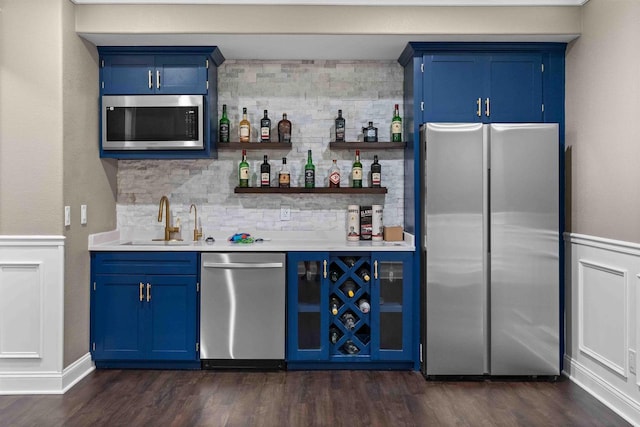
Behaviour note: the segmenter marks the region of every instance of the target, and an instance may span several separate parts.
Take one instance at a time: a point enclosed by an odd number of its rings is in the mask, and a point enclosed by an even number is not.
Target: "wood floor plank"
[[[184,426],[263,426],[267,427],[296,426],[394,427],[410,426],[629,426],[625,421],[568,379],[562,378],[556,382],[530,381],[426,381],[418,372],[392,371],[317,371],[261,372],[119,370],[98,370],[88,376],[62,396],[0,396],[0,426],[22,427],[31,426],[43,427]]]

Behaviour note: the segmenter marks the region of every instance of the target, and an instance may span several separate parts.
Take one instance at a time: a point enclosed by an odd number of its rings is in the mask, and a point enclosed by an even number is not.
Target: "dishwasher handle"
[[[250,263],[219,262],[203,262],[202,265],[205,268],[218,268],[231,269],[254,268],[281,268],[285,265],[281,262]]]

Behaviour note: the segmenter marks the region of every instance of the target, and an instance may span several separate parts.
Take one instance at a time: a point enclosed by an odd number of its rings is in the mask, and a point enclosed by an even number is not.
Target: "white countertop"
[[[232,243],[227,240],[233,233],[213,235],[215,241],[207,244],[204,239],[197,242],[193,242],[189,240],[164,242],[165,241],[154,241],[152,237],[127,236],[121,235],[119,230],[89,235],[88,247],[89,251],[186,251],[209,252],[281,252],[306,251],[415,251],[415,240],[413,235],[405,232],[403,241],[383,242],[364,241],[354,242],[348,242],[344,236],[333,234],[329,232],[308,231],[258,232],[250,232],[251,237],[264,239],[251,243]]]

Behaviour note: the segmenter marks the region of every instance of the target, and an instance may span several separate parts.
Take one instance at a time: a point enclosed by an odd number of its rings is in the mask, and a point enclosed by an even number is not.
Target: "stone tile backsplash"
[[[311,149],[316,170],[316,187],[327,186],[327,178],[332,159],[338,159],[343,185],[347,187],[355,150],[329,150],[337,110],[342,108],[346,123],[346,141],[362,140],[362,128],[371,120],[378,129],[380,141],[390,141],[390,125],[394,104],[402,104],[403,74],[401,66],[394,61],[272,61],[226,60],[219,69],[218,82],[219,114],[226,103],[231,126],[231,139],[236,140],[243,106],[247,108],[252,128],[252,141],[256,140],[260,120],[266,108],[272,123],[272,140],[277,140],[277,123],[286,112],[293,128],[291,150],[251,150],[246,153],[252,169],[251,185],[255,186],[264,154],[268,155],[274,184],[285,155],[291,172],[292,186],[301,186],[307,150]],[[186,160],[119,160],[118,168],[117,224],[123,232],[135,235],[152,234],[161,235],[163,227],[157,220],[159,199],[163,195],[169,196],[173,223],[180,217],[183,238],[190,238],[193,227],[193,214],[189,214],[190,205],[194,202],[205,235],[241,231],[315,230],[343,233],[346,229],[346,211],[349,204],[369,205],[384,204],[384,225],[403,225],[404,170],[401,150],[361,151],[364,175],[363,186],[368,186],[368,173],[374,154],[378,155],[383,174],[382,185],[389,189],[386,195],[332,195],[302,194],[237,195],[233,192],[238,180],[237,167],[242,153],[233,151],[219,151],[218,159]],[[280,221],[280,205],[290,205],[291,221]]]

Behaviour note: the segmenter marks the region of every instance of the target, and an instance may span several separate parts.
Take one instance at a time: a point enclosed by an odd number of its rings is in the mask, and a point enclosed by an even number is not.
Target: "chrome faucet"
[[[190,212],[191,214],[192,208],[195,212],[194,224],[193,237],[193,241],[199,241],[199,240],[202,236],[202,227],[198,228],[197,209],[196,205],[195,204],[191,204],[190,208]]]
[[[158,222],[162,222],[162,209],[164,204],[165,210],[165,223],[164,240],[167,241],[171,240],[170,237],[171,232],[179,232],[181,227],[174,227],[170,226],[170,213],[169,200],[167,196],[163,195],[160,200],[158,218]]]

